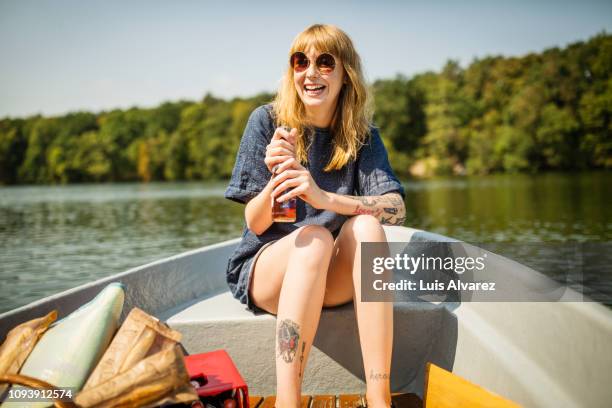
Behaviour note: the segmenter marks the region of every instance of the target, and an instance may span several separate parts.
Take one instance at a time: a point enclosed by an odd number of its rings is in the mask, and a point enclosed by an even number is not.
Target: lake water
[[[0,313],[60,291],[152,261],[198,247],[240,236],[243,224],[243,206],[222,198],[226,183],[171,183],[1,187],[0,195]],[[507,175],[460,178],[446,178],[406,182],[407,226],[428,230],[470,242],[612,242],[612,173],[589,172],[577,174]],[[610,285],[609,276],[601,275],[600,284]]]

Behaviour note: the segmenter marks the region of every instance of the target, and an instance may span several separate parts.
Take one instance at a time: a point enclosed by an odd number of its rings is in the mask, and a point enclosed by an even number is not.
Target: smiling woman
[[[392,303],[361,302],[360,243],[387,241],[381,224],[402,225],[405,219],[404,191],[389,165],[386,151],[377,129],[371,123],[368,95],[359,57],[348,35],[338,28],[330,25],[313,25],[297,36],[290,49],[286,74],[273,103],[258,108],[252,113],[242,138],[231,180],[225,194],[227,198],[246,204],[244,236],[228,263],[227,280],[233,295],[254,312],[267,312],[277,315],[277,407],[299,407],[303,374],[323,307],[335,306],[353,301],[356,311],[366,377],[368,407],[390,407],[390,374],[393,328]],[[274,222],[272,208],[274,201],[283,202],[297,198],[295,222]]]
[[[336,63],[333,55],[326,53],[322,53],[316,56],[316,52],[311,46],[307,53],[298,51],[291,56],[290,63],[294,69],[294,85],[300,98],[307,107],[308,105],[308,111],[313,117],[309,118],[314,126],[325,127],[333,119],[325,116],[331,114],[335,111],[330,109],[332,104],[336,101],[343,85],[346,81],[344,79],[344,73],[342,69],[335,70]],[[315,62],[316,70],[309,70],[310,62],[309,56]]]

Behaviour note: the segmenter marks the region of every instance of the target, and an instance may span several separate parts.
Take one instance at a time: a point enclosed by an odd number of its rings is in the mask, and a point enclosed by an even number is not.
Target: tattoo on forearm
[[[357,204],[354,214],[357,215],[363,214],[368,215],[372,215],[377,217],[381,214],[382,210],[377,208],[369,209],[371,208],[365,208]]]
[[[388,194],[383,196],[386,200],[387,202],[396,207],[400,206],[404,206],[404,202],[399,194]]]
[[[300,338],[299,325],[290,319],[284,319],[278,324],[277,339],[278,353],[277,357],[281,357],[286,363],[290,363],[294,360],[297,350]]]
[[[372,215],[379,219],[382,224],[393,225],[403,225],[405,221],[405,208],[404,203],[400,195],[395,193],[391,193],[380,196],[349,196],[362,204],[357,204],[353,213],[355,215],[359,215],[363,214]],[[386,214],[390,215],[387,217],[384,215]]]
[[[367,196],[353,196],[353,198],[354,198],[361,202],[364,206],[368,207],[372,207],[376,205],[379,201],[379,199],[375,197]]]

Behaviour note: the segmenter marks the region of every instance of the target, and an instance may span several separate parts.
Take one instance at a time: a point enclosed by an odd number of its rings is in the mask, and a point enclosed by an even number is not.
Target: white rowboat
[[[426,362],[431,362],[505,397],[529,407],[609,407],[612,403],[612,388],[607,377],[612,369],[612,311],[596,302],[459,302],[435,304],[422,303],[395,303],[394,308],[394,340],[391,378],[393,392],[411,392],[422,396]],[[15,325],[57,309],[60,319],[93,298],[108,283],[118,281],[127,286],[122,320],[135,305],[158,317],[183,334],[183,345],[190,354],[222,349],[227,350],[245,379],[252,395],[275,395],[274,354],[275,317],[267,314],[255,316],[230,295],[225,279],[227,261],[240,239],[235,239],[177,255],[62,292],[0,315],[0,340]],[[363,367],[353,307],[349,305],[324,310],[305,374],[303,394],[340,394],[363,393],[365,389]],[[404,242],[449,240],[448,238],[411,228],[384,226],[388,241]],[[501,256],[493,260],[495,267],[507,274],[514,274],[513,263]]]

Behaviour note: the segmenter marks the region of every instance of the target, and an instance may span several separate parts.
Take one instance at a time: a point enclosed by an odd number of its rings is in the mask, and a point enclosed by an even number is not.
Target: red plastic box
[[[201,385],[196,390],[201,399],[214,397],[229,391],[235,390],[235,400],[238,408],[249,408],[248,387],[234,364],[231,358],[225,350],[218,350],[210,352],[185,356],[186,367],[192,381],[196,381]]]

